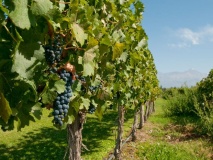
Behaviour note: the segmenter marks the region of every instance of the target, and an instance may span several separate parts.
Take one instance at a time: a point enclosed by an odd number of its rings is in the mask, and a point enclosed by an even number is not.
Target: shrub
[[[206,134],[212,137],[213,137],[213,105],[208,103],[208,102],[205,98],[204,96],[204,102],[202,103],[198,103],[196,99],[195,102],[195,107],[196,111],[195,113],[199,116],[200,120],[198,124],[198,131],[202,133],[202,134]]]
[[[173,91],[173,95],[167,98],[168,102],[164,109],[165,113],[169,116],[178,116],[183,115],[187,116],[196,115],[195,111],[194,100],[196,94],[195,89],[196,88],[188,88],[184,87],[186,88],[176,89],[176,91]]]

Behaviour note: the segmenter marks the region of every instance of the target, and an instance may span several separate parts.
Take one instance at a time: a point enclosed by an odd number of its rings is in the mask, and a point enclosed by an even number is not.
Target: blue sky
[[[190,69],[194,69],[201,72],[205,73],[209,73],[210,70],[213,69],[213,0],[146,0],[142,0],[145,7],[145,11],[143,15],[142,25],[145,31],[149,38],[148,43],[149,48],[153,54],[156,66],[158,71],[163,73],[177,71],[181,72],[186,71]]]

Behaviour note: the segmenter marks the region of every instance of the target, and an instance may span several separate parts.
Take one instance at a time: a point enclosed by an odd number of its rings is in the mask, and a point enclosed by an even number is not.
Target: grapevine
[[[48,44],[44,45],[45,53],[45,58],[48,65],[52,65],[56,63],[60,62],[62,53],[62,49],[60,39],[61,41],[60,36],[61,35],[57,35],[54,39],[54,40],[49,39],[48,42]]]
[[[53,124],[58,127],[67,124],[69,139],[69,159],[80,159],[83,123],[85,122],[86,113],[97,113],[101,118],[104,108],[110,107],[114,109],[117,106],[133,107],[145,102],[149,99],[153,88],[157,86],[156,72],[152,56],[147,47],[146,42],[148,38],[141,25],[143,9],[143,5],[140,0],[124,1],[89,1],[64,1],[40,0],[30,1],[26,0],[18,1],[3,0],[0,6],[0,48],[1,52],[0,57],[0,124],[2,129],[7,125],[13,129],[14,120],[17,120],[19,130],[27,125],[36,118],[39,119],[42,114],[42,107],[53,108]],[[38,41],[42,44],[38,46]],[[98,81],[101,81],[102,86]]]
[[[62,126],[64,118],[67,116],[69,108],[69,105],[70,99],[72,95],[72,91],[71,87],[73,82],[73,74],[65,69],[63,68],[69,67],[68,63],[64,66],[60,66],[59,62],[62,60],[62,54],[63,50],[61,46],[63,44],[63,40],[62,42],[60,35],[56,35],[53,39],[54,40],[49,39],[47,44],[45,45],[43,45],[45,51],[44,53],[46,62],[49,66],[48,72],[51,74],[53,73],[58,74],[59,78],[63,80],[65,83],[65,91],[57,95],[57,96],[53,103],[53,113],[52,113],[54,117],[53,122],[56,125]]]
[[[66,117],[68,112],[70,99],[72,95],[72,91],[71,87],[72,83],[72,74],[68,72],[64,69],[62,70],[61,70],[59,74],[61,79],[66,82],[65,87],[66,85],[65,91],[57,96],[55,101],[54,102],[53,106],[54,112],[53,110],[54,119],[54,123],[57,125],[63,125],[63,121],[64,117]]]

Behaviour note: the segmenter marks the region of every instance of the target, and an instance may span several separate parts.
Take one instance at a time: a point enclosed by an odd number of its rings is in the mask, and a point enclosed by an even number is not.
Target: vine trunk
[[[76,117],[73,123],[68,125],[68,138],[69,160],[81,160],[81,156],[82,140],[82,134],[83,124],[85,120],[86,114],[82,112],[79,112]]]

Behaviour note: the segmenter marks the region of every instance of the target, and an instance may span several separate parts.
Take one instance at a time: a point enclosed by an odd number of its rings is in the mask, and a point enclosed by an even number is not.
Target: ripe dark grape
[[[88,111],[91,115],[92,114],[94,113],[96,109],[94,105],[90,103],[90,105]]]
[[[68,112],[70,99],[72,95],[72,91],[71,87],[72,83],[72,74],[63,69],[59,72],[59,74],[60,78],[64,80],[66,82],[65,86],[65,91],[57,96],[55,101],[54,102],[53,106],[54,112],[53,110],[54,119],[55,120],[53,120],[55,124],[60,126],[64,124],[63,123],[64,117],[66,117]]]
[[[96,86],[89,86],[89,90],[93,93],[100,88],[102,88],[102,84],[100,84]]]
[[[59,62],[61,59],[62,50],[60,40],[61,42],[61,39],[59,35],[55,36],[53,40],[49,40],[49,43],[43,46],[45,51],[45,58],[48,65],[53,65],[55,63]]]

